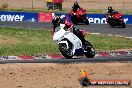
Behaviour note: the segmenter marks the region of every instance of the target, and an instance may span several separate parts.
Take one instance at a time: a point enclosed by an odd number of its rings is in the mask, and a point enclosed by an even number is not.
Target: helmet
[[[74,6],[78,6],[78,2],[76,2],[75,1]]]
[[[113,9],[110,5],[108,8],[108,10],[112,10]]]
[[[60,25],[61,19],[59,16],[53,16],[52,20],[52,24],[55,26],[59,26]]]

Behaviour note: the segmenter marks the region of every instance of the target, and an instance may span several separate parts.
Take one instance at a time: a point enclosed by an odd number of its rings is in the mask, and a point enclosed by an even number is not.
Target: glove
[[[77,14],[73,12],[73,15],[75,15]]]
[[[108,15],[109,18],[112,18],[112,16]]]

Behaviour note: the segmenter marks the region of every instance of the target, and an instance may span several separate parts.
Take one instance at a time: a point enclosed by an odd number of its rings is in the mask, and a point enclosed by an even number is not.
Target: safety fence
[[[22,21],[37,22],[51,22],[52,20],[52,18],[53,14],[58,16],[62,16],[60,17],[64,19],[62,20],[65,20],[67,15],[69,19],[70,22],[70,16],[68,14],[56,13],[47,13],[41,12],[37,13],[27,12],[14,12],[0,11],[0,21]],[[105,14],[87,14],[87,17],[90,23],[97,24],[107,24],[105,16]],[[132,15],[123,15],[123,19],[126,24],[132,24],[132,20],[130,19],[132,19]]]
[[[132,10],[132,0],[63,0],[62,4],[62,8],[63,10],[68,9],[68,10],[71,9],[72,6],[75,1],[78,1],[79,5],[82,7],[87,9],[88,11],[89,9],[96,10],[100,10],[105,9],[109,6],[114,6],[112,7],[116,9],[127,10]],[[2,4],[6,4],[7,6],[7,8],[11,9],[15,8],[20,9],[30,8],[31,9],[35,8],[40,9],[47,9],[47,1],[45,0],[0,0],[0,6],[1,8]]]

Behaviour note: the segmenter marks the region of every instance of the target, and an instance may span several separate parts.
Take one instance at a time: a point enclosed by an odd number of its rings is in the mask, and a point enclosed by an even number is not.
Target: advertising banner
[[[61,13],[45,13],[41,12],[37,13],[29,12],[14,12],[4,11],[0,11],[0,21],[22,21],[37,22],[52,22],[52,18],[53,14],[57,16],[61,16],[61,17],[64,21],[66,18],[67,15],[69,19],[70,22],[71,20],[71,18],[69,14]],[[86,15],[88,19],[90,24],[107,24],[105,16],[105,14],[88,14]],[[123,15],[123,19],[126,24],[132,24],[132,15]]]
[[[38,13],[38,22],[52,22],[52,13],[45,13],[42,12]]]
[[[38,22],[38,13],[26,12],[12,12],[4,11],[0,11],[0,21],[27,21],[34,22]]]
[[[88,14],[86,15],[89,21],[89,23],[96,24],[107,24],[105,16],[105,14]],[[132,24],[132,15],[123,15],[123,19],[126,24]],[[70,20],[71,18],[69,14],[55,13],[55,15],[60,16],[62,16],[60,17],[64,19],[62,20],[65,20],[65,17],[68,16]]]
[[[107,24],[105,16],[105,14],[87,14],[87,17],[90,23],[99,24]],[[126,24],[130,24],[131,23],[132,25],[132,23],[131,19],[132,15],[128,16],[130,15],[123,15],[123,19]]]
[[[124,20],[126,24],[132,24],[132,15],[123,15]]]

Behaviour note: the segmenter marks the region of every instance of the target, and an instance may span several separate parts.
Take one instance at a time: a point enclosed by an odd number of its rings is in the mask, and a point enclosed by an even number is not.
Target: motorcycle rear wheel
[[[67,50],[67,45],[64,43],[60,43],[59,45],[59,49],[62,54],[65,58],[70,59],[73,57],[72,50],[72,45],[71,44],[67,44],[70,46],[68,46],[69,48]]]

